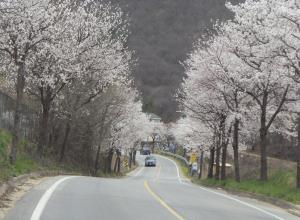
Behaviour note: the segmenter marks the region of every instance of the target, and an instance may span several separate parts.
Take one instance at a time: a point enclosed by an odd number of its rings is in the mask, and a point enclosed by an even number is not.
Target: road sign
[[[197,162],[197,156],[195,152],[193,152],[190,157],[190,162],[191,164],[195,162]]]

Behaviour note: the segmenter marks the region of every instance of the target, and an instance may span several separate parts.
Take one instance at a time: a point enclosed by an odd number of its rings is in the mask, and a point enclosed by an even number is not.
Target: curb
[[[140,167],[141,167],[137,161],[135,166],[134,164],[134,166],[130,169],[132,170],[128,170],[130,171],[124,173],[124,177],[130,177],[131,176],[139,170],[136,170]]]
[[[290,202],[288,202],[284,200],[271,197],[264,195],[248,192],[241,191],[237,190],[227,189],[219,186],[217,187],[211,186],[201,185],[202,186],[209,188],[215,189],[216,190],[221,189],[230,194],[238,196],[245,197],[258,200],[264,202],[271,204],[286,210],[289,213],[294,215],[298,217],[300,217],[300,206],[294,204]],[[198,184],[193,181],[191,182],[196,185],[200,185],[200,184]]]
[[[23,184],[30,178],[37,178],[40,176],[36,173],[31,173],[33,174],[26,174],[11,178],[11,179],[6,182],[2,183],[0,186],[0,199],[8,193],[12,191],[13,189],[19,185]]]
[[[71,173],[64,172],[59,170],[56,171],[40,171],[22,175],[15,177],[14,177],[7,181],[2,183],[0,183],[0,199],[1,199],[7,194],[17,187],[19,185],[23,184],[27,181],[32,178],[38,178],[48,176],[67,175]],[[75,173],[71,174],[74,175],[74,174]]]

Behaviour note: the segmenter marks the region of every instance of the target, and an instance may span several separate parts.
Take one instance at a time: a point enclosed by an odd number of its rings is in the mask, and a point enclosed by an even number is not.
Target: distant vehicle
[[[150,155],[151,154],[151,150],[150,145],[148,142],[143,141],[142,143],[141,141],[141,145],[140,154],[143,155]]]
[[[156,158],[153,156],[147,156],[145,159],[145,164],[146,168],[148,166],[154,166],[155,168],[156,164]]]
[[[143,155],[150,155],[151,153],[151,152],[150,148],[144,148],[140,150],[140,154]]]

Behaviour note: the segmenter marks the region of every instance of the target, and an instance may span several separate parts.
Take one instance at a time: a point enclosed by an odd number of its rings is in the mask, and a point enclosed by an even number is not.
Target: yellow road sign
[[[190,163],[198,162],[197,161],[197,157],[196,153],[192,153],[190,157]]]

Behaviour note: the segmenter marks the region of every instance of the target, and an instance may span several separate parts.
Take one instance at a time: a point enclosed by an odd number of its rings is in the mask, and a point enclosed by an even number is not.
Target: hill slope
[[[131,20],[129,46],[136,51],[136,56],[138,60],[138,64],[134,71],[137,85],[143,95],[147,110],[152,111],[163,117],[165,121],[175,120],[176,116],[176,103],[172,97],[178,87],[184,75],[184,71],[180,63],[185,60],[187,54],[192,50],[193,42],[203,33],[207,31],[217,19],[224,20],[230,18],[230,13],[225,7],[226,0],[110,0],[114,4],[118,4],[129,16]],[[243,0],[232,0],[234,4]]]

